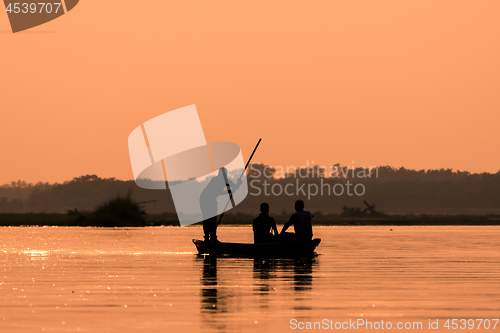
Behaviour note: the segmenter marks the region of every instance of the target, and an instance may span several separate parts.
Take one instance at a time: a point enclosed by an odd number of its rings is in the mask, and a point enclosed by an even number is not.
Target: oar
[[[242,180],[241,179],[245,173],[247,168],[251,161],[253,156],[257,149],[262,139],[260,138],[251,155],[249,159],[246,164],[244,169],[238,180]],[[230,198],[227,203],[221,215],[217,224],[217,227],[221,222],[222,218],[229,204],[233,199],[232,194],[232,192],[229,192]],[[227,185],[229,185],[227,181],[226,180]]]

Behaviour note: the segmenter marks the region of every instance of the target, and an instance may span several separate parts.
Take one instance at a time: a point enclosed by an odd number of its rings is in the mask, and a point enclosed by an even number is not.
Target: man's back
[[[291,215],[290,221],[293,223],[295,233],[299,238],[304,240],[308,240],[312,239],[313,235],[312,228],[312,224],[311,220],[313,215],[310,211],[301,210]]]
[[[261,213],[258,217],[253,220],[254,243],[258,243],[267,242],[271,240],[272,234],[270,233],[272,229],[276,229],[276,224],[274,219],[267,214]]]

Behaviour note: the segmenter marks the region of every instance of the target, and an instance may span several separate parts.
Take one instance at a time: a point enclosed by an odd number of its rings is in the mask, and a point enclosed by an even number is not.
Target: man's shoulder
[[[256,219],[255,217],[253,221],[255,222],[261,220],[271,220],[275,221],[274,220],[273,218],[269,216],[264,216],[260,215],[256,217]]]
[[[269,216],[261,217],[261,218],[267,221],[271,221],[273,222],[275,221],[274,218],[268,215]]]
[[[296,215],[297,218],[302,219],[306,218],[307,219],[312,219],[313,215],[310,211],[308,211],[302,210],[304,211],[297,212],[293,215]]]
[[[296,215],[297,216],[303,215],[304,214],[311,215],[313,214],[309,211],[303,210],[296,212],[292,214],[292,216]]]

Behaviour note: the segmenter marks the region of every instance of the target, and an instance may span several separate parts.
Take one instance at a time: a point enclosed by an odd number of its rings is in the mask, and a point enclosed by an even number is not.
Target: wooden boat
[[[255,244],[251,243],[247,243],[205,242],[201,240],[192,239],[198,251],[200,255],[203,254],[229,256],[250,257],[306,257],[314,255],[314,251],[321,241],[318,237],[312,240],[304,241],[281,242],[271,243],[259,243]]]

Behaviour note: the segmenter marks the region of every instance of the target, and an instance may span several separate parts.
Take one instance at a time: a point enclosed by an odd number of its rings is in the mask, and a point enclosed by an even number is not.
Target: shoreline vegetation
[[[139,202],[135,201],[132,197],[132,192],[128,191],[126,195],[117,195],[112,199],[106,201],[97,206],[93,211],[68,210],[67,214],[55,213],[0,213],[0,226],[69,226],[92,227],[136,227],[159,226],[180,226],[176,213],[147,214]],[[344,206],[341,214],[326,214],[319,212],[314,212],[313,226],[408,226],[459,225],[468,226],[491,225],[500,225],[500,215],[490,214],[478,215],[400,214],[387,214],[377,211],[375,205],[371,205],[364,201],[366,208]],[[228,212],[222,222],[223,226],[236,226],[251,225],[253,220],[256,216],[244,213]],[[277,224],[282,225],[288,221],[290,214],[283,212],[279,214],[272,214]]]
[[[266,201],[271,207],[271,214],[279,225],[286,223],[292,213],[292,203],[299,198],[305,199],[307,209],[316,215],[312,223],[317,226],[362,226],[391,225],[396,226],[429,225],[500,225],[500,171],[495,174],[473,174],[449,169],[431,170],[410,170],[403,168],[396,169],[386,166],[378,167],[375,171],[371,170],[368,177],[360,177],[359,173],[366,176],[366,169],[362,167],[340,167],[336,165],[329,168],[316,166],[299,169],[280,178],[276,168],[254,162],[247,171],[249,193],[244,201],[223,216],[222,225],[251,225],[261,203]],[[0,186],[0,226],[63,226],[108,227],[180,226],[170,191],[155,191],[139,188],[134,181],[121,181],[113,178],[103,179],[95,175],[85,175],[61,184],[38,183],[34,185],[21,181],[13,182],[9,185]],[[294,188],[308,190],[308,196],[314,190],[326,188],[347,188],[347,195],[320,195],[308,197],[301,193],[292,196],[281,193],[281,189]],[[363,196],[348,194],[351,186],[363,188]],[[330,176],[329,170],[340,170],[344,170],[335,177]],[[268,191],[277,191],[282,194],[269,195]]]
[[[92,215],[92,213],[84,213],[80,215],[73,215],[53,213],[9,213],[0,214],[0,226],[4,227],[25,226],[52,226],[109,227],[137,227],[160,226],[179,226],[176,214],[169,213],[145,215],[139,220],[121,219],[114,217],[105,217],[108,212],[95,218],[81,218],[87,214]],[[500,215],[446,215],[424,214],[404,214],[387,215],[380,217],[344,217],[339,214],[327,214],[315,213],[312,226],[447,226],[483,226],[500,225]],[[253,220],[256,216],[244,214],[230,214],[226,213],[220,227],[229,226],[246,226],[251,225]],[[274,214],[277,225],[282,225],[287,222],[290,215]],[[193,226],[201,226],[200,222]]]
[[[381,166],[374,170],[351,166],[307,167],[287,171],[285,176],[279,168],[253,162],[247,170],[248,195],[244,201],[230,211],[235,214],[239,213],[251,215],[258,213],[258,208],[263,201],[270,205],[271,213],[293,213],[292,203],[299,199],[304,200],[306,208],[313,212],[321,212],[325,214],[341,214],[343,207],[365,209],[364,200],[371,205],[376,204],[381,211],[391,214],[418,214],[455,215],[459,214],[472,215],[500,214],[500,171],[496,173],[471,173],[449,169],[431,170],[413,170]],[[66,213],[70,210],[90,211],[118,194],[124,195],[133,190],[132,198],[140,203],[143,210],[149,214],[176,213],[172,196],[169,190],[149,190],[138,187],[133,180],[124,181],[111,178],[101,178],[96,175],[84,175],[60,184],[39,183],[31,184],[21,180],[0,186],[0,214],[9,213]]]

